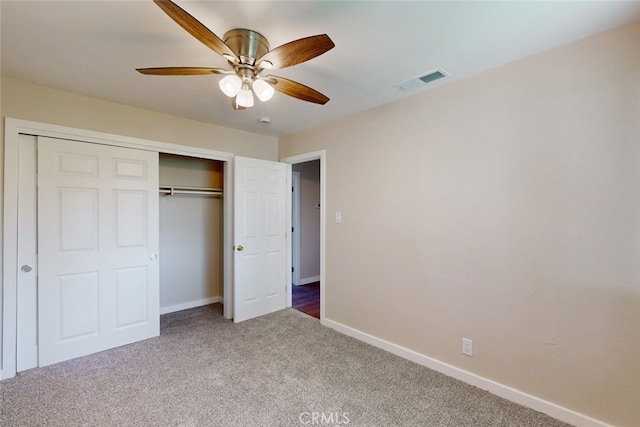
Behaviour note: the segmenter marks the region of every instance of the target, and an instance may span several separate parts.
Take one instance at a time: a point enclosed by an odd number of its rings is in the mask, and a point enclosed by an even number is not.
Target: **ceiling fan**
[[[271,75],[262,76],[262,72],[266,70],[286,68],[312,59],[326,52],[336,46],[326,34],[311,36],[293,41],[270,50],[268,40],[257,32],[246,29],[233,29],[225,33],[224,41],[196,19],[170,0],[153,0],[164,12],[189,33],[212,50],[227,59],[233,70],[227,70],[220,68],[190,67],[174,67],[140,68],[136,71],[148,75],[199,75],[218,74],[227,75],[219,81],[220,90],[232,99],[233,109],[240,110],[254,106],[253,93],[262,101],[270,100],[276,90],[289,96],[302,100],[323,105],[330,99],[318,91],[299,83],[282,77]]]

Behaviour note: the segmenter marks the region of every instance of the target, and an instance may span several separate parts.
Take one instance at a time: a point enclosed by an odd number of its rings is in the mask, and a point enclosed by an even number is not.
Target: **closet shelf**
[[[223,190],[221,189],[202,187],[196,187],[174,186],[160,186],[159,192],[168,196],[173,195],[199,195],[217,197],[223,197]]]

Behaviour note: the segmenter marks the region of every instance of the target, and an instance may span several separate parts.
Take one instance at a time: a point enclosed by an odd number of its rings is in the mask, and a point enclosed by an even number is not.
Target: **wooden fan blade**
[[[280,69],[295,65],[309,60],[318,56],[326,52],[335,46],[332,40],[325,34],[299,39],[282,45],[271,50],[254,62],[258,65],[263,61],[269,61],[272,65],[269,69]]]
[[[226,74],[234,72],[218,68],[189,67],[159,67],[155,68],[140,68],[136,70],[142,74],[149,75],[197,75],[220,74]]]
[[[220,55],[227,57],[233,58],[235,63],[239,61],[235,53],[215,34],[195,18],[189,14],[170,0],[153,0],[163,11],[184,29],[201,42]]]
[[[286,95],[306,101],[323,105],[329,101],[329,98],[317,91],[309,87],[297,82],[281,77],[270,75],[264,78],[271,83],[274,89]]]

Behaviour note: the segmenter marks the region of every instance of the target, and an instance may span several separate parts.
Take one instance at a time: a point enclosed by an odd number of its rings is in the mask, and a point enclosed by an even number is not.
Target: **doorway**
[[[325,220],[326,216],[325,201],[325,150],[318,151],[280,160],[292,164],[293,181],[291,210],[292,214],[292,240],[291,255],[293,271],[292,302],[292,308],[324,321],[325,311],[324,252]]]
[[[223,248],[224,213],[223,208],[224,186],[223,174],[224,162],[215,160],[164,153],[159,154],[159,171],[160,195],[159,199],[160,265],[160,315],[204,305],[223,302]]]
[[[293,164],[292,171],[294,175],[292,193],[292,226],[293,246],[292,254],[293,270],[292,307],[297,310],[320,319],[320,159]]]

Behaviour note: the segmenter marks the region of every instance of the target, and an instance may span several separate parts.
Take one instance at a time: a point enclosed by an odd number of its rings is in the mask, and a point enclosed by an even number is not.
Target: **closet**
[[[160,269],[160,315],[185,309],[222,301],[223,293],[223,191],[224,187],[223,178],[224,162],[206,159],[161,153],[159,159],[159,167]]]
[[[225,243],[231,234],[233,222],[225,187],[231,177],[227,165],[235,159],[231,154],[135,139],[6,118],[5,122],[4,191],[5,220],[3,242],[5,249],[2,287],[0,379],[11,378],[18,372],[145,339],[158,334],[159,315],[221,301],[233,284],[228,278],[233,268]],[[43,345],[39,337],[43,326],[57,326],[55,334],[46,330],[43,335],[56,338],[55,344],[69,344],[77,352],[49,358],[51,346]],[[70,267],[61,272],[50,267],[67,266],[69,262],[57,262],[57,256],[94,258],[78,260],[80,268]],[[232,316],[231,299],[225,309],[225,316]],[[133,336],[147,324],[153,330]],[[80,341],[94,343],[94,347],[80,346]],[[108,292],[100,291],[101,284],[110,288]],[[138,253],[146,240],[144,255]],[[106,257],[94,263],[96,256]],[[50,284],[55,286],[39,286],[41,282]]]

